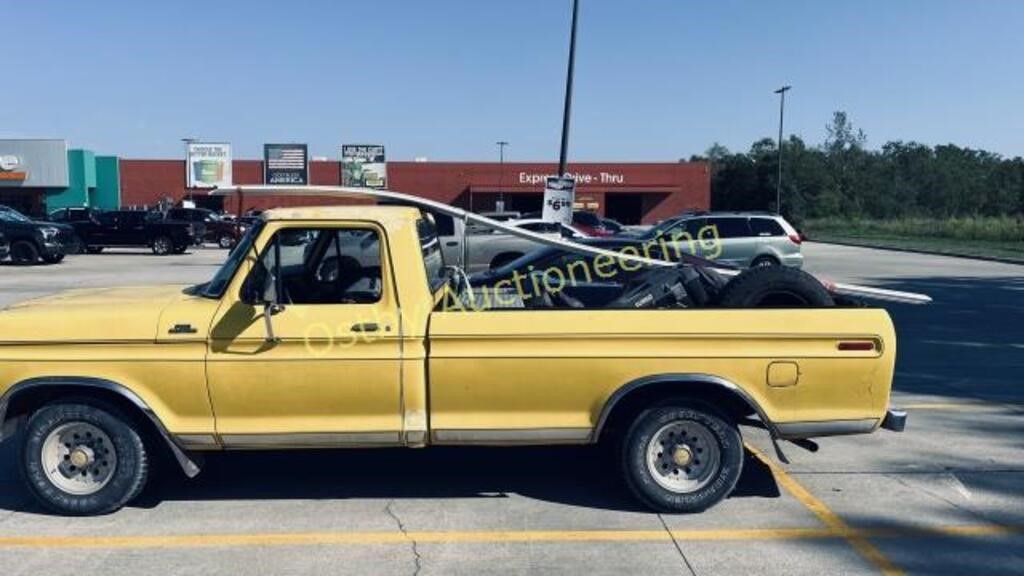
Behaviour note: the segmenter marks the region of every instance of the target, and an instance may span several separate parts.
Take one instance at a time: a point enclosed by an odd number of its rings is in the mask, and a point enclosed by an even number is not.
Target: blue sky
[[[233,142],[236,157],[260,157],[264,141],[308,142],[313,156],[337,157],[341,143],[384,143],[391,159],[486,160],[496,157],[495,140],[510,140],[507,159],[557,160],[570,0],[481,0],[265,1],[83,2],[0,0],[5,23],[2,38],[5,85],[0,94],[0,137],[61,137],[75,146],[127,157],[179,157],[183,136]],[[772,90],[784,83],[795,86],[787,98],[787,131],[818,144],[833,110],[845,109],[875,147],[891,139],[957,144],[1024,156],[1024,41],[1024,2],[1016,0],[761,1],[581,0],[576,93],[570,151],[571,160],[672,160],[702,152],[715,140],[740,151],[777,130],[778,101]]]

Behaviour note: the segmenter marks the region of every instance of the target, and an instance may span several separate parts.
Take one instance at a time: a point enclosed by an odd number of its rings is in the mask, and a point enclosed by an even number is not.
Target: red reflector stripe
[[[874,341],[847,341],[838,343],[838,350],[843,351],[870,351],[875,350],[876,346]]]

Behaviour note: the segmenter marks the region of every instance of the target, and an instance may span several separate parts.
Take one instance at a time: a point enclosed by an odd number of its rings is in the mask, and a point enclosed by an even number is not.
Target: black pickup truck
[[[164,219],[159,214],[143,211],[127,210],[102,211],[89,208],[66,208],[50,213],[50,219],[59,223],[67,223],[73,227],[88,253],[98,253],[108,247],[148,247],[157,255],[177,254],[184,253],[188,247],[194,244],[196,236],[195,228],[191,223]]]
[[[5,252],[9,252],[11,260],[16,264],[26,265],[40,263],[54,264],[63,260],[66,254],[77,252],[79,248],[74,230],[66,225],[34,220],[18,211],[0,204],[0,234],[3,238],[0,244],[6,244],[6,251],[4,246],[0,246],[0,261],[6,257]]]

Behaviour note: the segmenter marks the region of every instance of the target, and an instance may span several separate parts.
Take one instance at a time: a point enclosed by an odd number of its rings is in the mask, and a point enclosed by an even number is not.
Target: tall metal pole
[[[197,140],[194,138],[182,138],[185,150],[185,191],[189,200],[192,201],[192,190],[190,186],[189,177],[190,172],[189,167],[189,149],[191,144]]]
[[[504,148],[510,144],[506,141],[499,141],[495,143],[499,148],[499,184],[498,188],[499,198],[499,202],[501,202],[501,209],[504,210],[503,184],[504,168]]]
[[[783,157],[783,132],[785,94],[792,86],[786,85],[773,92],[780,95],[780,110],[779,121],[778,144],[778,173],[777,184],[776,213],[781,214],[781,200]]]
[[[564,175],[567,171],[567,154],[573,87],[575,53],[577,22],[579,0],[573,0],[569,54],[564,107],[562,131],[559,167],[559,176]]]

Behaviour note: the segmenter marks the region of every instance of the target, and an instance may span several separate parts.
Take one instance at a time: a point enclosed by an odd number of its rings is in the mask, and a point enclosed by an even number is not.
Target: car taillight
[[[788,236],[791,241],[795,244],[799,245],[802,243],[802,239],[800,235],[798,234],[789,234]]]

